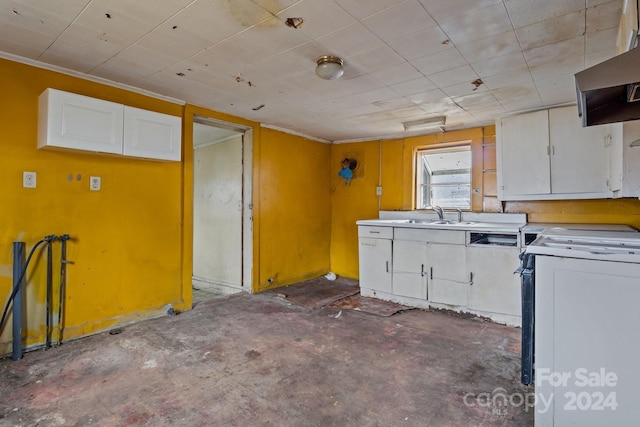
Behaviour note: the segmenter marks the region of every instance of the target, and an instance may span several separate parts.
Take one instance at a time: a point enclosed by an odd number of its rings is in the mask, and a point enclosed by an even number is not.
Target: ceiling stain
[[[225,0],[223,3],[230,14],[238,23],[244,27],[251,27],[266,20],[271,21],[273,20],[267,20],[275,15],[270,10],[269,5],[257,5],[253,0]],[[270,26],[278,25],[279,21],[269,25]],[[264,3],[276,3],[273,1],[271,2],[261,2]]]

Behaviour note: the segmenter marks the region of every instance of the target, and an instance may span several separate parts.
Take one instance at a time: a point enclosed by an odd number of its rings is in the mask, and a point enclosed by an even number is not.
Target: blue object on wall
[[[339,171],[339,176],[345,179],[345,186],[349,184],[350,181],[353,176],[353,172],[356,168],[358,163],[356,159],[344,158],[341,162],[342,169]]]

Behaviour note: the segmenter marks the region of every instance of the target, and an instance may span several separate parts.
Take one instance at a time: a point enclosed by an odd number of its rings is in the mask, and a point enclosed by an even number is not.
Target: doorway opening
[[[193,265],[192,282],[194,303],[205,300],[244,291],[252,292],[252,196],[252,129],[206,117],[194,115],[193,134],[194,161],[193,170]]]

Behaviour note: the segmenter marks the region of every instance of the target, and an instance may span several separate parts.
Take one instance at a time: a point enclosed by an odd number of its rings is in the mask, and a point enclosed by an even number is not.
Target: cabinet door
[[[469,285],[469,277],[467,273],[465,259],[465,245],[459,245],[439,244],[430,242],[427,246],[428,272],[428,296],[429,301],[457,306],[467,306],[467,296]]]
[[[497,131],[498,167],[498,194],[500,199],[508,199],[512,195],[550,194],[551,189],[551,179],[548,150],[549,150],[548,114],[546,110],[545,110],[503,118],[499,123]]]
[[[468,308],[487,312],[521,316],[521,288],[520,275],[513,273],[521,265],[518,256],[520,251],[518,248],[488,247],[478,247],[468,246],[466,250],[466,257],[467,269],[473,276],[473,284],[469,287],[468,302]]]
[[[130,156],[177,161],[181,160],[181,118],[169,115],[131,107],[124,106],[124,139],[123,154]]]
[[[611,140],[609,125],[602,125],[583,128],[580,124],[576,107],[569,107],[549,109],[549,127],[551,150],[551,193],[604,193],[609,191],[609,178],[610,174],[609,147]]]
[[[396,295],[422,299],[427,299],[427,285],[426,270],[427,246],[426,242],[415,241],[393,240],[393,293]]]
[[[392,261],[392,241],[388,239],[383,239],[367,238],[361,237],[359,240],[359,279],[360,287],[384,292],[391,293],[392,289],[392,277],[391,273]]]
[[[122,132],[123,120],[123,105],[53,89],[48,89],[39,96],[39,109],[38,148],[56,147],[118,154],[122,154],[123,136]]]

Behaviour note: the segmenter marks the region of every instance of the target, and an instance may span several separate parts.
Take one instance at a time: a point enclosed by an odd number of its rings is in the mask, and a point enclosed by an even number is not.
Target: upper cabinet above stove
[[[502,118],[496,123],[497,141],[497,161],[498,199],[503,200],[534,200],[611,198],[620,196],[622,168],[622,124],[613,124],[582,128],[577,118],[576,106],[569,106],[536,111]]]

